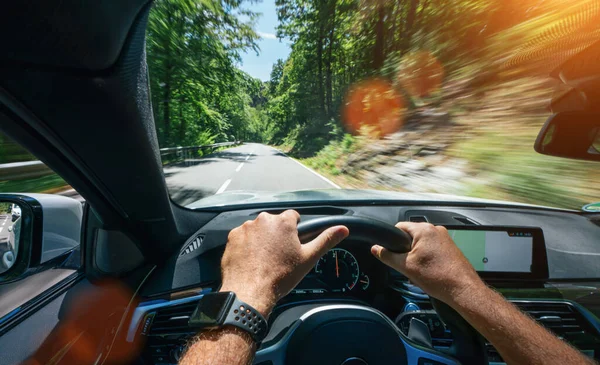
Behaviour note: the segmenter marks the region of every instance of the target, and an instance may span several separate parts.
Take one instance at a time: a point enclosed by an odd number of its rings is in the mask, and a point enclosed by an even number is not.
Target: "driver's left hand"
[[[301,217],[295,210],[288,210],[278,215],[273,215],[266,213],[260,213],[254,221],[247,221],[243,225],[232,230],[229,234],[227,245],[221,262],[222,278],[222,286],[221,291],[233,291],[243,301],[251,305],[266,317],[279,299],[290,292],[314,266],[321,256],[348,236],[349,232],[345,226],[337,226],[327,229],[311,242],[301,244],[298,237],[297,225]]]

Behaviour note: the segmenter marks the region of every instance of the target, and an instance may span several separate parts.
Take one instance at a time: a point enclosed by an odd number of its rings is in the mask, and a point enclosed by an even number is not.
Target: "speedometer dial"
[[[332,292],[345,292],[353,289],[357,283],[360,274],[358,262],[350,252],[344,249],[335,248],[331,250],[318,261],[315,267],[315,272],[319,277],[319,279],[329,286]]]

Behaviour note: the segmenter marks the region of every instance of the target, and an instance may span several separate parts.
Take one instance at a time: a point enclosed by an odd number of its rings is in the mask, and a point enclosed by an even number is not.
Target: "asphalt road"
[[[260,144],[245,144],[238,147],[232,148],[174,166],[165,167],[165,177],[173,200],[179,204],[186,205],[207,196],[234,191],[267,191],[272,192],[308,189],[330,189],[339,187],[314,171],[274,148]]]

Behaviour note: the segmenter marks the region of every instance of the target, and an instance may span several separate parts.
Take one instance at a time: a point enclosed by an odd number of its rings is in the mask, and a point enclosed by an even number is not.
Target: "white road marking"
[[[252,154],[251,153],[248,155],[247,156],[245,159],[246,162],[250,157]]]
[[[231,179],[229,179],[224,182],[224,183],[219,189],[216,193],[216,195],[223,193],[231,182]]]
[[[293,158],[289,156],[283,152],[274,148],[273,148],[287,157],[291,160],[295,162],[309,171],[334,187],[338,189],[341,189],[341,187],[334,183],[332,181],[321,175],[312,169]]]
[[[4,227],[0,227],[0,233],[1,233]]]
[[[547,247],[548,250],[551,250],[557,252],[563,253],[576,255],[593,256],[600,256],[600,253],[581,252],[571,251],[564,250]]]
[[[238,172],[240,171],[244,164],[245,163],[241,163],[236,169],[235,171]]]

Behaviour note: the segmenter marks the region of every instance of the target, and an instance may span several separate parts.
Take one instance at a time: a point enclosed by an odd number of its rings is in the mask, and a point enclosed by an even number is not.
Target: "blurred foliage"
[[[560,63],[600,38],[600,3],[596,0],[463,0],[450,2],[438,0],[376,1],[368,0],[276,0],[279,19],[278,36],[293,40],[292,51],[287,60],[280,60],[274,66],[268,86],[267,114],[275,130],[273,142],[277,144],[296,136],[293,152],[299,155],[311,155],[322,148],[322,141],[335,126],[344,126],[348,132],[356,133],[358,124],[377,125],[372,121],[374,113],[356,113],[369,106],[369,101],[347,100],[346,95],[365,79],[386,80],[395,86],[397,95],[402,95],[395,104],[412,107],[440,101],[440,96],[456,100],[453,92],[441,94],[443,85],[461,84],[463,92],[481,92],[491,85],[520,76],[545,76]],[[374,93],[385,99],[390,92],[380,87]],[[369,92],[363,92],[365,99],[375,100]],[[430,96],[437,97],[431,100],[422,100]],[[386,123],[398,127],[401,123]]]
[[[54,193],[65,189],[68,185],[61,177],[55,174],[44,176],[43,177],[19,180],[14,180],[0,181],[0,192],[13,192],[18,193],[22,192],[35,193]]]
[[[12,203],[1,202],[0,203],[0,214],[7,214],[11,212]]]
[[[469,161],[473,175],[477,177],[476,182],[471,185],[468,195],[484,198],[494,197],[509,200],[567,208],[578,208],[595,198],[585,193],[586,188],[595,184],[589,162],[582,162],[537,154],[531,147],[535,134],[524,131],[515,133],[508,130],[496,129],[456,144],[452,147],[450,154],[454,156],[464,158]]]
[[[247,4],[242,0],[157,0],[150,14],[147,35],[147,58],[149,67],[153,110],[160,147],[185,146],[237,140],[261,140],[268,130],[261,106],[265,101],[263,94],[265,87],[261,81],[253,78],[236,67],[240,51],[259,51],[256,42],[258,36],[253,29],[257,14],[245,8]]]
[[[438,0],[377,1],[364,0],[276,0],[279,19],[278,36],[292,40],[292,51],[288,58],[275,63],[268,86],[267,116],[275,127],[272,142],[287,145],[295,156],[304,157],[307,164],[330,176],[338,175],[348,153],[341,141],[346,131],[356,135],[361,126],[370,125],[387,135],[404,125],[402,113],[415,108],[449,113],[455,125],[466,121],[473,132],[464,137],[450,128],[443,132],[456,136],[451,153],[468,160],[475,175],[485,175],[486,184],[472,184],[466,194],[489,198],[497,198],[572,208],[580,207],[583,202],[597,197],[591,164],[536,155],[532,146],[547,104],[554,84],[543,79],[562,62],[600,39],[600,2],[593,0],[465,0],[451,2]],[[386,81],[394,88],[382,87]]]

